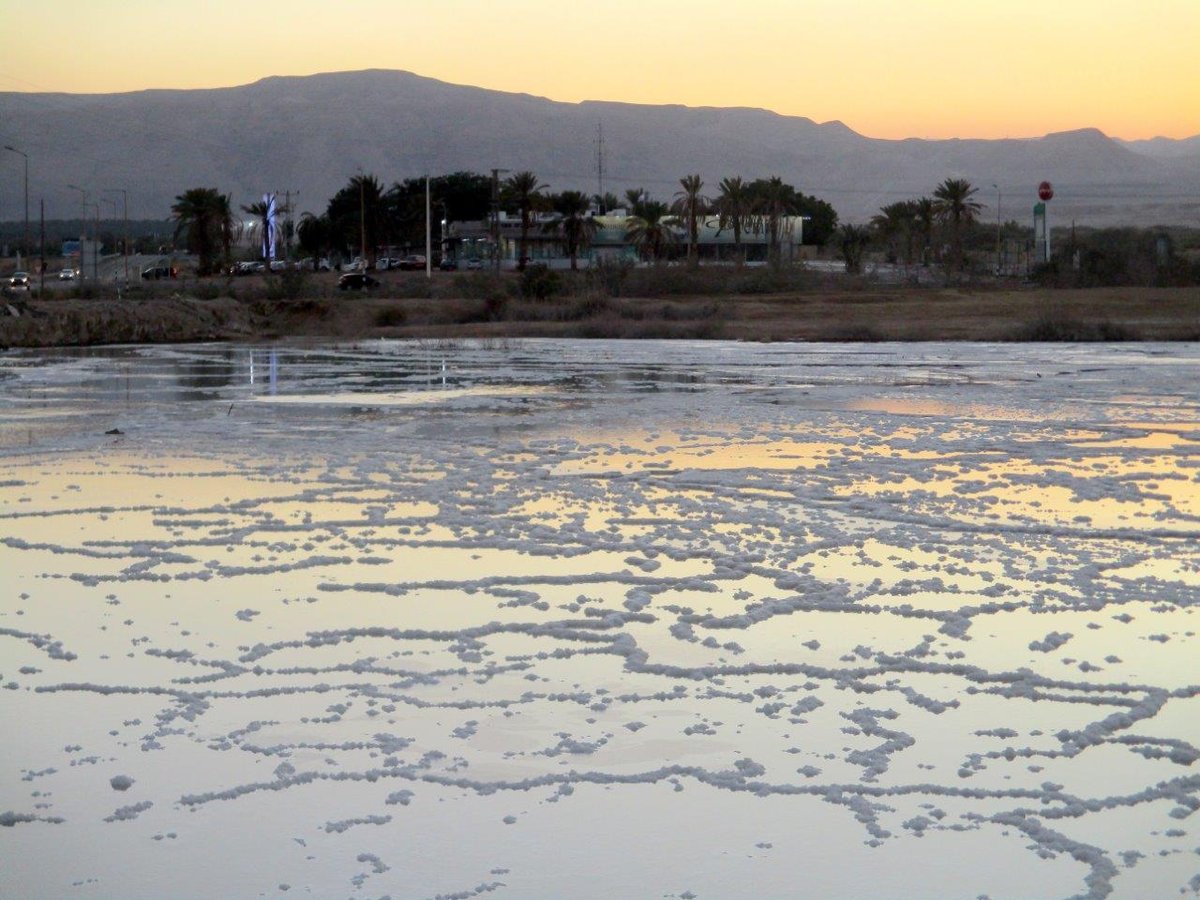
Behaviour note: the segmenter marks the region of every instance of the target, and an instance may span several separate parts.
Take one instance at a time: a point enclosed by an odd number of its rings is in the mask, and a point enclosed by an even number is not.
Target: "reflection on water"
[[[1172,896],[1192,888],[1200,747],[1195,611],[1200,600],[1200,414],[1186,390],[1200,356],[1194,348],[822,347],[524,342],[504,345],[373,345],[335,348],[166,347],[110,354],[5,355],[0,390],[0,574],[0,704],[22,734],[0,745],[0,802],[10,886],[21,897],[59,897],[90,886],[104,896],[159,897],[202,882],[218,897],[303,890],[317,896],[737,896],[792,897],[801,883],[821,897],[904,896]]]

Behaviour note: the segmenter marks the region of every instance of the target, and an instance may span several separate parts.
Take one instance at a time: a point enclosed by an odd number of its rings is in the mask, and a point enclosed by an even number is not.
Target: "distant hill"
[[[65,185],[128,189],[131,218],[162,218],[175,196],[191,186],[212,186],[232,195],[235,204],[249,203],[267,190],[299,192],[298,210],[322,211],[329,197],[360,169],[387,183],[425,173],[530,169],[554,189],[597,190],[596,126],[603,125],[606,191],[643,187],[659,199],[671,199],[682,175],[699,171],[712,193],[721,177],[739,174],[747,178],[775,175],[834,204],[843,221],[864,221],[886,203],[930,193],[944,177],[965,177],[979,187],[986,220],[994,218],[998,184],[1004,219],[1029,220],[1039,180],[1055,183],[1051,224],[1200,224],[1200,139],[1119,142],[1091,129],[1018,140],[881,140],[861,136],[839,122],[823,123],[750,108],[697,108],[604,102],[563,103],[532,96],[454,85],[400,71],[371,71],[274,78],[239,87],[202,90],[158,90],[102,95],[0,93],[0,139],[29,152],[31,206],[44,196],[47,218],[73,218],[80,213],[80,196]],[[0,220],[22,216],[21,184],[8,167],[0,171]]]

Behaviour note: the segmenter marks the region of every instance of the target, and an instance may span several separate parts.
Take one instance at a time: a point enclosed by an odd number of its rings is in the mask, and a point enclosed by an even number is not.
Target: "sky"
[[[247,84],[264,77],[375,68],[400,69],[454,83],[539,95],[560,101],[599,100],[765,108],[822,122],[837,120],[870,137],[983,138],[1028,137],[1091,126],[1123,139],[1200,135],[1200,0],[757,0],[552,0],[345,0],[341,3],[264,0],[0,0],[10,36],[0,61],[0,91],[103,93],[159,88],[205,88]]]

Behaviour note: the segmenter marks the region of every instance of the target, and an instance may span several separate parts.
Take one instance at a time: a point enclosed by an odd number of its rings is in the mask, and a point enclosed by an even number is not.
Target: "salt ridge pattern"
[[[1200,599],[1200,353],[1193,347],[824,347],[528,341],[307,348],[159,348],[85,355],[7,355],[0,366],[0,572],[0,699],[6,721],[23,723],[0,757],[0,853],[21,896],[154,896],[183,877],[198,896],[308,894],[346,897],[729,896],[965,896],[1143,897],[1200,894],[1194,815],[1200,807],[1200,668],[1196,665],[1195,610]],[[216,852],[232,860],[223,872],[205,868]]]

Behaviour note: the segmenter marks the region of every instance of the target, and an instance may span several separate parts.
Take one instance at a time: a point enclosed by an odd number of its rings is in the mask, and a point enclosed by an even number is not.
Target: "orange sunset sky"
[[[751,106],[823,121],[836,119],[871,137],[1024,137],[1091,126],[1118,138],[1185,137],[1200,133],[1200,0],[758,0],[589,0],[443,0],[439,2],[220,0],[1,0],[8,35],[0,62],[0,91],[120,92],[147,89],[233,86],[270,76],[377,68],[402,69],[442,80],[569,101],[588,99],[701,106]]]

